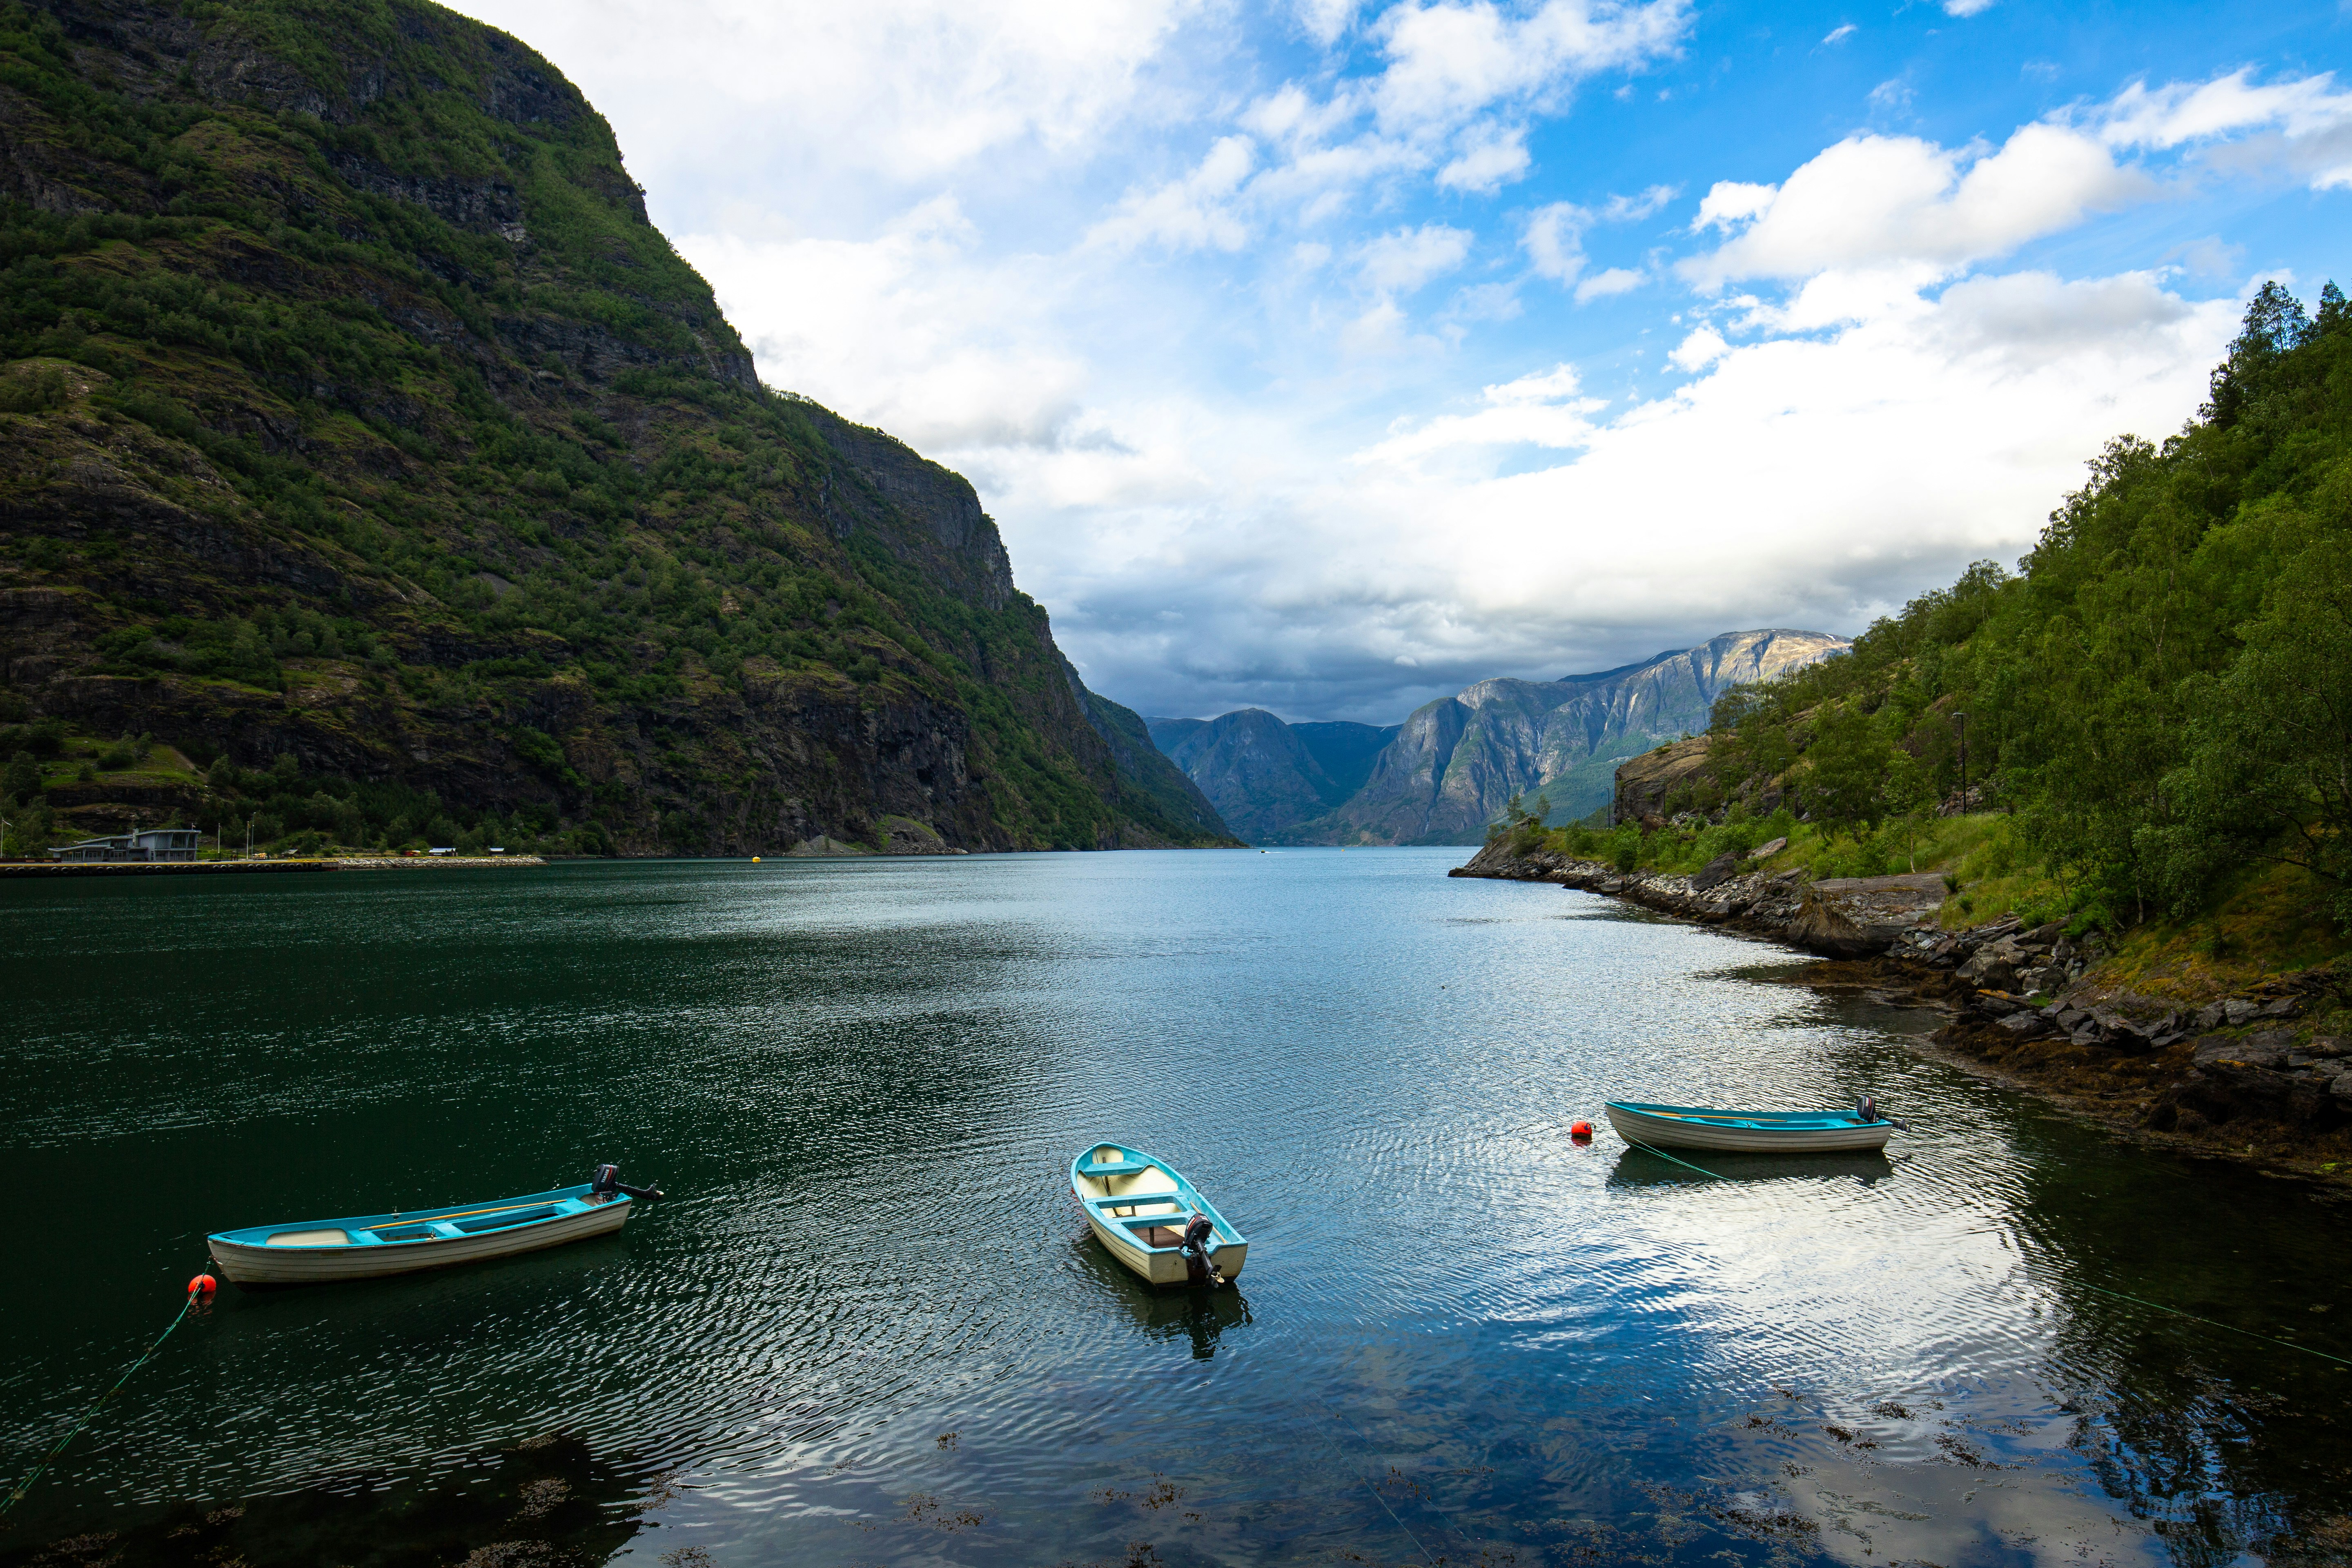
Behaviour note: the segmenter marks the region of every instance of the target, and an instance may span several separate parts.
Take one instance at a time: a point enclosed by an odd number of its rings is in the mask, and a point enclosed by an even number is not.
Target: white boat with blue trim
[[[432,1209],[255,1226],[216,1233],[207,1238],[211,1258],[228,1279],[241,1286],[317,1283],[381,1277],[467,1263],[537,1250],[618,1231],[636,1206],[633,1200],[662,1196],[658,1189],[625,1186],[612,1165],[602,1165],[588,1184],[532,1194]]]
[[[1155,1286],[1216,1285],[1233,1282],[1245,1263],[1248,1243],[1189,1182],[1171,1165],[1145,1152],[1112,1143],[1096,1143],[1083,1151],[1071,1162],[1071,1187],[1094,1233],[1115,1258]]]
[[[1881,1150],[1902,1123],[1885,1116],[1867,1098],[1849,1110],[1763,1111],[1684,1107],[1643,1102],[1607,1102],[1603,1109],[1612,1127],[1630,1145],[1750,1152],[1814,1152]]]

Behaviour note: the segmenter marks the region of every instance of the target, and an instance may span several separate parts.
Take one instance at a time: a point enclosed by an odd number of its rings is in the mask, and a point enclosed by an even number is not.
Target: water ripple
[[[1174,1561],[1269,1562],[1351,1549],[1374,1559],[1538,1547],[1696,1563],[1723,1552],[1974,1561],[1996,1539],[2020,1561],[2116,1548],[2218,1563],[2347,1505],[2326,1377],[2079,1288],[2100,1283],[2342,1353],[2339,1216],[2111,1143],[1910,1053],[1896,1036],[1924,1023],[1855,996],[1783,984],[1790,954],[1549,888],[1446,880],[1445,851],[572,867],[515,876],[272,879],[229,884],[0,885],[0,979],[16,1004],[7,1142],[21,1184],[53,1202],[55,1288],[5,1296],[0,1446],[29,1455],[152,1334],[213,1227],[539,1189],[609,1157],[676,1194],[614,1237],[473,1271],[222,1300],[110,1407],[26,1510],[33,1535],[163,1503],[349,1485],[396,1494],[483,1475],[484,1451],[551,1430],[578,1435],[635,1477],[682,1469],[695,1487],[660,1517],[729,1563],[1112,1561],[1143,1539]],[[1241,1289],[1207,1298],[1147,1292],[1091,1240],[1066,1190],[1070,1152],[1101,1135],[1147,1146],[1191,1173],[1253,1240]],[[1782,1106],[1843,1102],[1867,1089],[1916,1123],[1887,1157],[1702,1157],[1720,1181],[1563,1130],[1612,1097]]]

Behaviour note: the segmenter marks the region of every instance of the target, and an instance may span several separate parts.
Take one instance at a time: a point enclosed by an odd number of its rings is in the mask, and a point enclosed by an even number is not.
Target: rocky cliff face
[[[1667,796],[1706,766],[1712,738],[1701,735],[1686,740],[1666,743],[1619,764],[1615,771],[1615,788],[1612,809],[1612,822],[1647,822],[1663,816]]]
[[[1232,830],[1247,843],[1259,843],[1294,823],[1327,811],[1339,796],[1334,785],[1290,727],[1268,711],[1253,709],[1229,713],[1205,724],[1177,743],[1169,759],[1199,787]]]
[[[970,484],[887,436],[762,386],[706,286],[652,227],[606,124],[551,66],[514,39],[419,0],[233,0],[208,6],[35,0],[0,15],[0,717],[50,718],[100,734],[148,731],[202,764],[221,756],[326,794],[393,790],[415,819],[497,817],[578,849],[725,854],[815,840],[928,843],[978,848],[1226,841],[1213,810],[1140,740],[1141,722],[1076,682]],[[197,791],[183,806],[194,818],[222,806]]]
[[[1616,760],[1707,727],[1715,699],[1729,687],[1764,680],[1844,650],[1847,640],[1819,632],[1771,629],[1725,634],[1699,646],[1617,669],[1541,683],[1497,678],[1416,710],[1377,761],[1363,789],[1330,816],[1295,830],[1316,842],[1477,843],[1488,824],[1501,818],[1513,795],[1549,794],[1553,821],[1579,818],[1611,799]]]
[[[1251,843],[1286,842],[1297,825],[1328,813],[1360,788],[1380,752],[1398,729],[1337,721],[1288,724],[1263,710],[1244,710],[1210,721],[1162,718],[1147,721],[1153,742],[1202,792],[1233,830]]]

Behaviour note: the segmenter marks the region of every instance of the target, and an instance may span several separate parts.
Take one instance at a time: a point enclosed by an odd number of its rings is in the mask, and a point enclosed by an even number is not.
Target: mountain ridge
[[[1298,765],[1273,728],[1298,730],[1259,710],[1244,710],[1213,720],[1150,720],[1154,738],[1241,836],[1273,844],[1478,843],[1514,797],[1549,792],[1555,820],[1575,820],[1609,801],[1617,761],[1707,725],[1715,700],[1727,689],[1766,682],[1844,650],[1851,643],[1830,634],[1775,627],[1729,633],[1607,670],[1572,674],[1551,682],[1493,677],[1415,710],[1387,739],[1353,790],[1333,792],[1328,773]],[[1326,803],[1320,814],[1305,810],[1314,798]]]

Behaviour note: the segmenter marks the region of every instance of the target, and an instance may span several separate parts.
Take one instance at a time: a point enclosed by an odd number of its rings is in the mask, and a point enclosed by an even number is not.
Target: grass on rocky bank
[[[1575,826],[1540,831],[1527,823],[1513,830],[1520,846],[1603,861],[1624,872],[1694,873],[1726,853],[1738,854],[1742,871],[1802,869],[1815,880],[1915,872],[1942,874],[1952,889],[1940,915],[1943,928],[1955,931],[2014,916],[2028,927],[2060,920],[2074,934],[2104,931],[2113,956],[2108,966],[2115,982],[2142,994],[2188,1002],[2242,989],[2267,976],[2294,973],[2352,953],[2352,942],[2329,916],[2329,888],[2301,868],[2259,861],[2242,868],[2208,910],[2193,919],[2158,919],[2127,925],[2091,896],[2084,885],[2057,874],[2026,844],[2017,817],[2000,812],[1898,821],[1863,833],[1841,833],[1800,821],[1785,808],[1769,816],[1644,832],[1633,824],[1606,829]],[[1760,861],[1747,857],[1778,837],[1786,845]]]

